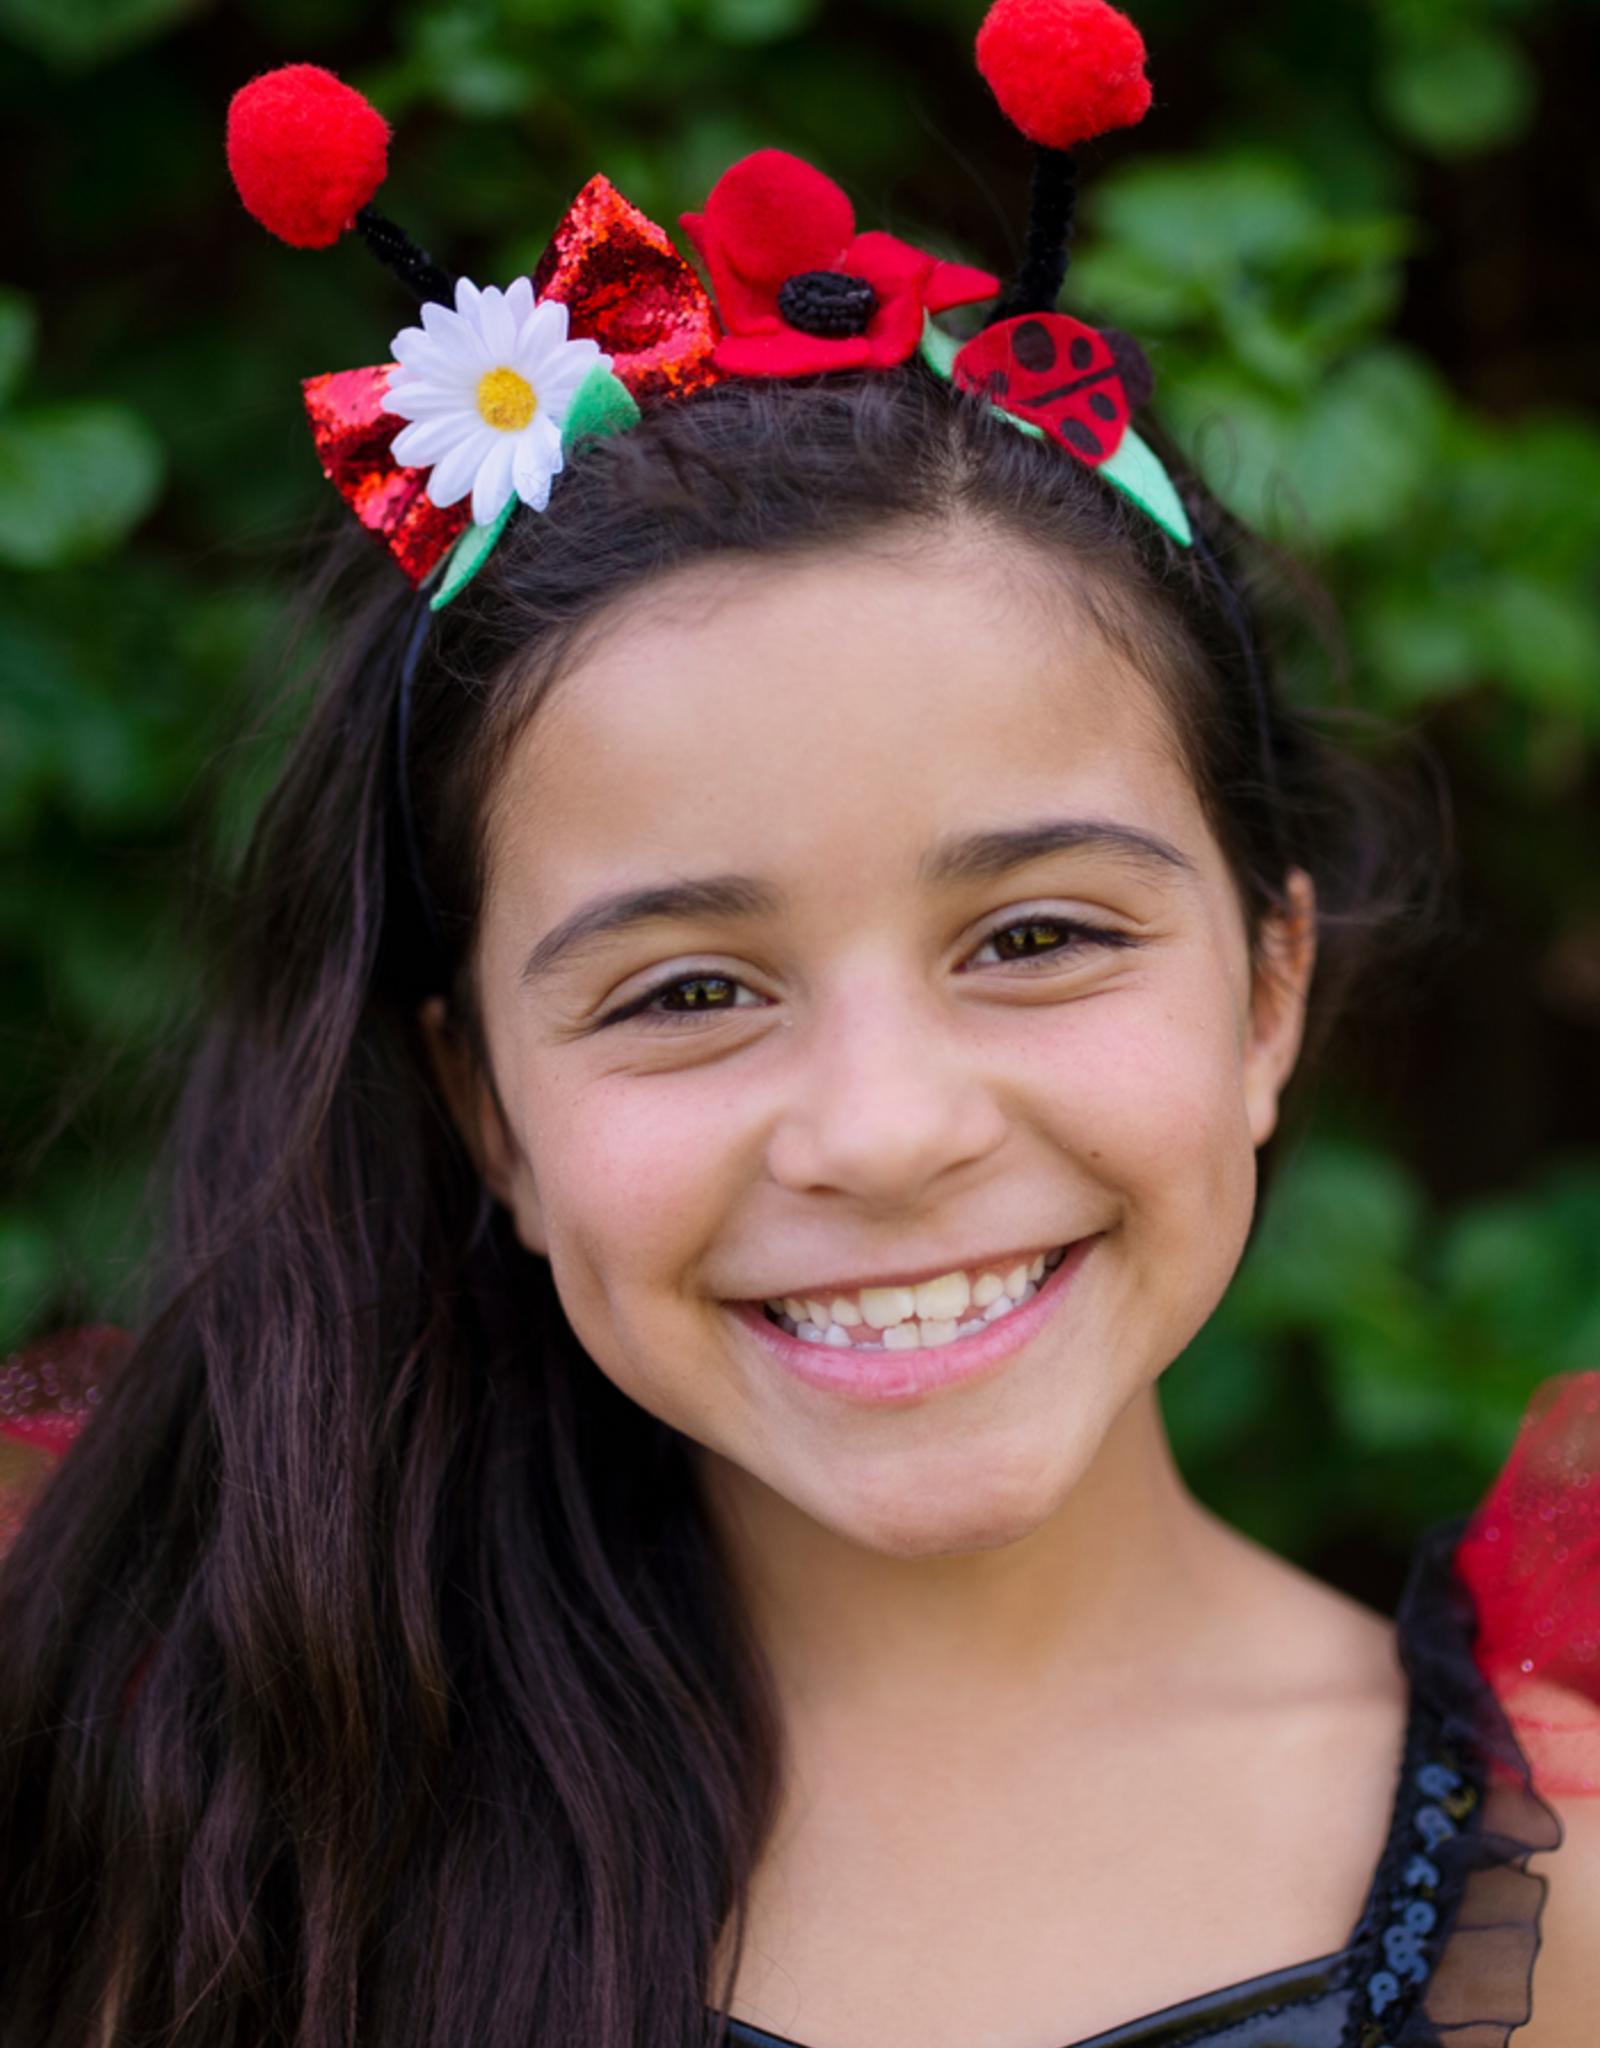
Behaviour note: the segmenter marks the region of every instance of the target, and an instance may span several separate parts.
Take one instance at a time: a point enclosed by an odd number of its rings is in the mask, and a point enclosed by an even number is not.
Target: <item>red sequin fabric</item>
[[[1456,1568],[1478,1608],[1477,1663],[1499,1697],[1533,1771],[1536,1788],[1549,1797],[1600,1796],[1600,1371],[1551,1381],[1535,1397],[1505,1468],[1470,1525],[1457,1551]]]
[[[470,523],[470,499],[448,507],[438,507],[427,496],[428,471],[397,465],[390,444],[406,422],[383,409],[391,365],[323,374],[304,381],[305,402],[323,471],[365,526],[386,545],[413,585],[420,585]]]
[[[592,338],[613,358],[614,372],[640,404],[694,392],[720,380],[711,358],[721,332],[705,287],[662,229],[630,203],[602,176],[595,176],[580,192],[555,232],[533,275],[536,296],[566,303],[571,336]]]
[[[640,403],[693,392],[719,380],[711,360],[721,329],[701,281],[662,231],[599,175],[577,196],[541,259],[533,280],[537,296],[567,304],[570,336],[593,338],[612,358],[616,375]],[[383,407],[392,365],[328,373],[305,381],[305,403],[322,469],[364,526],[384,543],[414,586],[421,586],[471,522],[470,499],[442,509],[427,496],[428,471],[396,464],[391,444],[405,422]]]
[[[133,1346],[127,1333],[106,1325],[67,1330],[5,1360],[0,1367],[0,1554],[10,1547],[37,1493],[59,1459],[97,1407],[102,1390]]]

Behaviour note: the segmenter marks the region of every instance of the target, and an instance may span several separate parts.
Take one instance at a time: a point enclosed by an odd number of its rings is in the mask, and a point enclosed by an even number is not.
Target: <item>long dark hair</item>
[[[520,516],[478,580],[432,626],[408,687],[406,759],[397,758],[397,694],[420,603],[387,571],[357,597],[304,732],[258,826],[238,890],[218,1000],[172,1134],[167,1249],[139,1345],[18,1542],[0,1583],[0,2044],[10,2048],[127,2044],[419,2048],[691,2048],[728,1981],[747,1884],[772,1812],[781,1752],[769,1689],[698,1496],[693,1447],[624,1399],[579,1351],[542,1263],[522,1250],[474,1175],[431,1080],[415,1010],[441,989],[468,1030],[484,809],[505,751],[619,595],[708,556],[843,549],[887,528],[933,534],[970,521],[1042,551],[1165,696],[1253,924],[1303,867],[1318,887],[1324,1007],[1388,932],[1414,918],[1427,865],[1361,776],[1280,705],[1269,672],[1271,566],[1191,481],[1183,485],[1203,545],[1184,551],[1080,464],[1024,438],[914,365],[892,376],[722,387],[579,457],[544,515]]]

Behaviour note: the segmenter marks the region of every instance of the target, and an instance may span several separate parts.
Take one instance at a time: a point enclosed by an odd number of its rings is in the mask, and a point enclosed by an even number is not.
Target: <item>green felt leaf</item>
[[[606,436],[627,430],[637,424],[641,416],[638,405],[627,388],[613,372],[602,365],[598,365],[588,373],[569,406],[562,428],[563,447],[570,451],[584,439]]]
[[[955,361],[963,343],[937,326],[925,312],[923,333],[920,345],[922,359],[932,371],[946,381],[951,381]]]
[[[0,286],[0,408],[10,403],[34,354],[37,322],[31,301],[24,294]]]
[[[1100,466],[1100,473],[1147,513],[1182,546],[1194,544],[1190,521],[1162,462],[1130,426],[1114,456]]]
[[[520,501],[513,493],[493,522],[486,525],[469,525],[446,558],[438,587],[430,599],[430,608],[436,612],[451,602],[482,568],[505,529]]]
[[[79,403],[0,418],[0,560],[23,569],[45,569],[98,554],[116,545],[142,518],[159,492],[165,464],[161,446],[136,414],[113,403]]]

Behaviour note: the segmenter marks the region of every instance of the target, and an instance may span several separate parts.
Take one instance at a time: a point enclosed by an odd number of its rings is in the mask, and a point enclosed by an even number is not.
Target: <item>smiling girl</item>
[[[1305,1037],[1409,908],[1415,863],[1369,782],[1283,707],[1265,670],[1252,545],[1191,478],[1088,461],[1043,382],[1138,395],[1130,345],[1026,304],[990,328],[1039,379],[1027,417],[992,372],[944,360],[931,314],[962,288],[924,257],[908,346],[882,340],[908,265],[869,234],[805,262],[823,179],[770,152],[734,170],[691,226],[719,291],[709,371],[615,328],[564,360],[582,315],[567,242],[526,292],[436,295],[367,414],[336,379],[312,386],[329,474],[381,482],[391,547],[436,603],[387,570],[369,581],[251,850],[230,967],[175,1130],[168,1259],[144,1335],[12,1552],[2,1598],[0,2043],[683,2048],[716,2036],[826,2048],[1500,2047],[1533,2008],[1529,2048],[1588,2048],[1600,2035],[1595,1808],[1571,1802],[1534,1970],[1542,1886],[1525,1865],[1558,1838],[1472,1651],[1471,1601],[1448,1536],[1423,1554],[1399,1633],[1216,1523],[1185,1490],[1164,1440],[1156,1386],[1223,1296],[1253,1224],[1258,1168]],[[447,405],[452,361],[477,381],[465,429]],[[598,389],[625,431],[571,428]]]

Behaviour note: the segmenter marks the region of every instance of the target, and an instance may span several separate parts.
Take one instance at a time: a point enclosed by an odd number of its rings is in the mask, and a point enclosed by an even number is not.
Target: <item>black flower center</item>
[[[820,270],[793,274],[780,286],[777,296],[778,311],[787,324],[801,332],[819,338],[840,339],[863,334],[880,304],[876,291],[866,280],[837,271]]]

